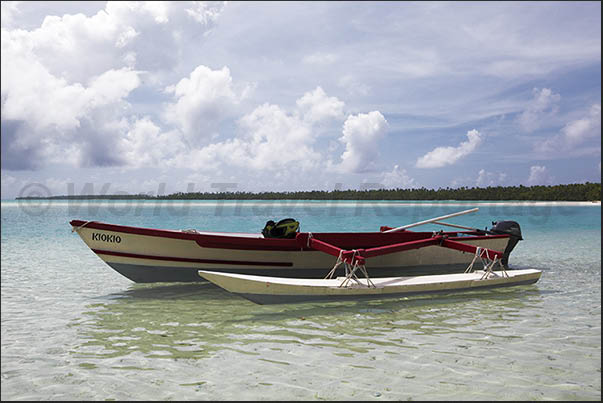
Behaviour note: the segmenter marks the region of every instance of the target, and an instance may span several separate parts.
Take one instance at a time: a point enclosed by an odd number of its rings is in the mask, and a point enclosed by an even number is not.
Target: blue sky
[[[2,2],[2,150],[2,199],[37,192],[60,195],[92,189],[96,193],[171,193],[179,191],[237,190],[241,191],[482,186],[541,185],[601,181],[601,2],[55,2]]]

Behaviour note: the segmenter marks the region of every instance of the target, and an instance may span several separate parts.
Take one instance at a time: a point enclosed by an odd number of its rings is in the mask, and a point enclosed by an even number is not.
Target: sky
[[[36,195],[143,193],[152,195],[194,191],[278,191],[395,188],[425,188],[550,185],[601,181],[601,2],[125,2],[1,2],[1,190],[3,199]]]

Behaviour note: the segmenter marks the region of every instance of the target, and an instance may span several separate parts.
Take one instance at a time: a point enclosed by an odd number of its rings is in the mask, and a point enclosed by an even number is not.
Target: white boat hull
[[[538,281],[542,272],[538,270],[527,269],[523,270],[509,270],[505,272],[498,271],[487,273],[483,271],[441,275],[431,275],[407,277],[371,278],[374,287],[367,286],[367,279],[359,279],[359,283],[351,282],[349,286],[341,286],[343,278],[331,279],[310,279],[280,278],[228,273],[223,273],[199,270],[199,275],[227,291],[233,293],[260,304],[267,304],[348,299],[383,298],[389,298],[420,294],[457,291],[463,291],[486,288],[501,287],[532,284]]]

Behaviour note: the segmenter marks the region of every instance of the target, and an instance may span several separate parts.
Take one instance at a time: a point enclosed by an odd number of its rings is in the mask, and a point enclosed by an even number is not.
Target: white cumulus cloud
[[[15,170],[40,168],[53,163],[87,166],[127,165],[132,159],[130,153],[133,145],[139,143],[132,138],[145,120],[135,114],[129,96],[136,89],[144,85],[148,95],[157,89],[148,87],[149,83],[161,83],[160,76],[170,73],[178,63],[178,56],[187,42],[208,30],[224,8],[224,3],[199,4],[184,2],[108,2],[103,9],[90,16],[81,13],[46,16],[40,25],[32,29],[13,29],[20,14],[20,4],[2,2],[2,47],[1,69],[2,105],[2,168]],[[215,110],[221,110],[220,93],[202,106],[201,112],[208,114],[213,101]],[[196,115],[185,108],[176,111],[190,119]],[[178,96],[189,102],[184,89]],[[170,150],[169,144],[160,142],[166,150]],[[157,136],[160,140],[164,134],[162,129]],[[142,161],[156,161],[156,156]]]
[[[310,127],[293,114],[287,113],[278,106],[264,104],[242,118],[239,123],[241,127],[246,133],[245,139],[239,144],[246,151],[241,163],[257,169],[264,169],[272,167],[284,167],[294,165],[309,167],[320,157],[311,149],[316,137]]]
[[[107,70],[96,76],[92,76],[85,82],[70,82],[49,72],[28,47],[21,47],[13,34],[2,29],[2,66],[1,71],[2,91],[2,167],[10,169],[36,169],[50,162],[64,162],[76,164],[95,165],[121,164],[121,158],[110,150],[115,143],[124,114],[130,106],[126,99],[140,84],[139,72],[126,67]]]
[[[220,70],[212,70],[206,66],[200,65],[194,69],[188,77],[182,79],[175,85],[167,87],[165,92],[173,94],[176,100],[166,106],[165,115],[166,120],[177,126],[195,143],[200,139],[210,138],[215,132],[220,121],[233,113],[233,108],[243,99],[244,93],[236,94],[234,89],[229,67],[224,67]]]
[[[478,172],[478,176],[476,180],[476,186],[480,187],[485,186],[499,186],[503,184],[507,177],[507,174],[502,172],[498,173],[494,172],[489,172],[484,169],[482,169]]]
[[[389,189],[398,188],[412,188],[416,187],[415,179],[409,176],[405,169],[400,169],[399,165],[394,165],[392,171],[383,173],[381,182],[385,187]]]
[[[46,16],[40,26],[32,30],[12,29],[10,25],[3,24],[2,36],[10,35],[17,46],[28,50],[35,56],[35,60],[41,64],[52,74],[71,82],[85,82],[92,76],[98,75],[110,69],[119,69],[126,64],[139,70],[150,71],[157,75],[161,72],[168,72],[179,63],[178,58],[183,52],[187,42],[194,38],[197,42],[199,36],[209,30],[224,8],[224,3],[214,3],[210,6],[199,6],[195,3],[183,2],[134,2],[120,1],[107,3],[104,9],[91,16],[87,16],[83,13]],[[10,20],[12,15],[18,13],[18,7],[7,5],[14,2],[2,2],[2,18]]]
[[[481,134],[477,130],[473,129],[467,133],[468,140],[455,147],[438,147],[418,159],[415,165],[419,168],[437,168],[453,164],[462,158],[470,154],[481,144],[482,140]]]
[[[197,169],[213,169],[217,165],[222,165],[257,170],[280,171],[279,176],[288,171],[293,175],[300,169],[305,171],[317,168],[324,157],[313,147],[319,133],[315,125],[326,120],[342,117],[344,103],[335,97],[330,97],[318,86],[315,90],[306,93],[296,101],[296,106],[292,111],[288,111],[277,105],[265,103],[239,119],[237,123],[240,135],[226,140],[191,149],[187,154],[173,161],[175,165],[191,167]],[[201,91],[193,91],[193,97]],[[225,83],[226,77],[219,75]]]
[[[288,113],[276,105],[263,104],[239,120],[239,125],[244,135],[193,149],[184,155],[178,157],[175,165],[203,170],[212,170],[217,166],[225,165],[254,170],[261,170],[266,169],[270,171],[281,169],[292,169],[296,168],[309,169],[318,161],[319,155],[315,153],[311,146],[314,140],[310,127],[296,116]]]
[[[122,154],[130,167],[149,167],[156,166],[169,159],[183,154],[189,150],[181,140],[180,135],[177,131],[162,132],[161,128],[154,123],[149,116],[145,116],[135,120],[129,127],[126,134],[119,143]]]
[[[305,93],[301,98],[296,101],[297,106],[303,115],[305,119],[313,123],[328,118],[343,118],[343,108],[345,104],[336,97],[328,97],[322,88],[319,86],[313,91]]]
[[[548,185],[552,183],[552,178],[548,171],[547,167],[543,166],[535,165],[536,166],[531,166],[530,170],[530,174],[527,181],[527,185]]]
[[[385,134],[387,126],[387,122],[383,115],[378,111],[374,111],[367,113],[360,113],[356,115],[350,115],[344,123],[343,130],[343,135],[339,140],[345,144],[345,149],[341,156],[341,162],[335,166],[336,170],[346,173],[355,173],[370,172],[376,168],[375,160],[379,157],[379,141]]]
[[[562,130],[565,140],[571,145],[581,144],[585,139],[601,135],[601,104],[593,104],[590,109],[588,115],[583,118],[568,123]]]

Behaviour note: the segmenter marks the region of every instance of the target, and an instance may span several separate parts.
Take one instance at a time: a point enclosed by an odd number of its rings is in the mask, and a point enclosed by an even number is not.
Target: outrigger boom
[[[367,249],[363,249],[345,250],[336,246],[320,240],[316,238],[310,233],[297,233],[296,240],[301,247],[309,247],[326,253],[339,258],[343,261],[353,266],[357,263],[363,266],[366,258],[415,249],[436,245],[465,252],[475,253],[478,257],[491,259],[496,258],[501,259],[504,253],[499,251],[486,248],[482,248],[456,241],[449,240],[447,236],[440,232],[435,234],[430,238],[405,242],[384,246]],[[382,231],[384,233],[390,233],[421,225],[432,223],[445,224],[438,221],[458,216],[475,212],[480,208],[475,208],[458,212],[422,221],[395,228]],[[466,229],[471,229],[473,228],[462,227]]]
[[[439,246],[476,254],[467,271],[471,271],[475,260],[479,257],[484,263],[484,258],[491,262],[484,265],[484,269],[490,274],[497,261],[502,271],[503,275],[508,276],[502,263],[503,252],[475,246],[452,240],[442,233],[436,233],[430,238],[399,243],[392,245],[363,249],[346,250],[315,238],[311,233],[298,233],[295,240],[301,248],[308,247],[337,257],[336,263],[325,279],[332,278],[338,266],[343,263],[345,267],[345,275],[338,287],[348,287],[352,280],[358,285],[364,285],[370,288],[375,288],[376,286],[369,276],[365,263],[367,258],[431,246]],[[362,283],[356,274],[359,270],[365,277],[366,284]]]
[[[364,249],[345,250],[329,243],[319,240],[310,233],[297,233],[296,240],[301,247],[308,247],[331,255],[337,257],[351,265],[357,264],[364,264],[365,259],[387,254],[421,248],[429,246],[436,245],[465,252],[476,253],[479,247],[448,239],[446,235],[436,233],[433,237],[426,239],[404,242],[386,246]],[[498,251],[486,248],[479,248],[479,257],[484,258],[502,258],[503,252]]]

